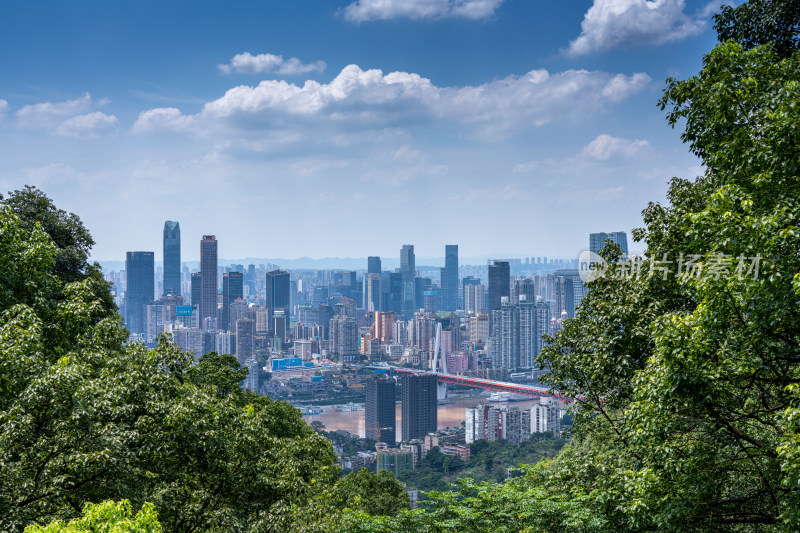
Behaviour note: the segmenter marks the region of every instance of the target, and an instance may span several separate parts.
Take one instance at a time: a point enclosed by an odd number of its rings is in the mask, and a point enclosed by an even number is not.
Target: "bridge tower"
[[[442,332],[441,322],[438,322],[435,336],[434,349],[434,355],[432,372],[435,374],[439,372],[439,364],[441,361],[441,371],[443,374],[447,374],[447,359],[443,351],[441,340]],[[447,383],[439,381],[437,383],[437,400],[442,400],[446,399],[447,393]]]

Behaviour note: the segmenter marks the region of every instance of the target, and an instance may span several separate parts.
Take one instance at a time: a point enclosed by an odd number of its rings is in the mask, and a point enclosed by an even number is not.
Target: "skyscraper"
[[[368,256],[368,267],[367,274],[380,274],[382,271],[381,258],[378,256]]]
[[[274,317],[278,309],[283,310],[287,322],[289,321],[291,306],[291,297],[290,293],[291,285],[289,272],[285,270],[274,270],[266,273],[266,307],[269,311],[270,316]],[[286,331],[282,332],[274,332],[274,334],[282,338],[286,339]]]
[[[402,379],[401,407],[402,411],[402,439],[405,441],[416,438],[421,438],[437,430],[437,383],[435,374],[406,374]]]
[[[415,300],[415,285],[414,281],[416,276],[414,245],[403,245],[400,254],[400,270],[402,281],[402,310],[405,317],[409,318],[413,316],[417,306]]]
[[[620,231],[619,232],[603,233],[605,232],[593,233],[590,234],[590,243],[589,247],[591,252],[598,253],[603,247],[606,240],[610,240],[618,245],[622,251],[623,255],[627,256],[628,254],[627,237],[626,232]]]
[[[197,306],[199,314],[199,309],[201,298],[201,276],[200,272],[195,272],[191,274],[191,304]]]
[[[396,440],[396,415],[395,392],[395,381],[390,377],[376,375],[367,381],[365,413],[366,433],[366,438],[378,441],[378,432],[375,428],[381,428],[380,441],[394,447]]]
[[[231,322],[230,305],[239,298],[243,298],[244,275],[240,272],[226,272],[223,276],[223,308],[218,329],[222,331],[233,330],[236,326],[234,322]]]
[[[181,296],[180,232],[180,227],[178,221],[166,221],[164,225],[163,236],[163,291],[164,295],[172,295]]]
[[[235,324],[236,336],[236,355],[238,362],[242,365],[246,364],[254,355],[255,320],[249,319],[238,319]]]
[[[125,295],[125,312],[126,326],[132,334],[146,334],[146,308],[154,299],[154,252],[135,251],[126,253],[126,269],[127,283]]]
[[[217,316],[217,270],[218,266],[217,257],[217,241],[215,236],[211,235],[203,235],[200,245],[200,269],[201,277],[200,281],[201,285],[200,293],[200,321],[202,329],[207,329],[206,324],[206,319],[211,319],[216,320]]]
[[[382,294],[381,281],[381,274],[375,273],[369,273],[365,281],[365,286],[366,294],[365,307],[367,311],[379,311],[382,309],[381,298]]]
[[[510,297],[510,266],[508,262],[504,261],[495,261],[488,268],[488,276],[489,280],[487,309],[490,311],[501,307],[501,297]]]
[[[458,245],[445,245],[445,266],[443,270],[444,275],[441,284],[441,286],[445,293],[444,301],[445,303],[444,311],[455,311],[458,307]]]

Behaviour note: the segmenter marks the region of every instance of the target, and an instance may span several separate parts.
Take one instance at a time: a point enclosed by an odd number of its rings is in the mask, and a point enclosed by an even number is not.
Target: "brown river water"
[[[344,430],[360,437],[365,437],[365,411],[337,411],[334,406],[326,406],[319,408],[324,411],[318,415],[304,415],[305,422],[319,421],[323,423],[327,431]],[[473,407],[488,400],[488,396],[475,396],[466,398],[459,398],[438,406],[438,429],[461,426],[465,419],[465,408]],[[493,405],[508,405],[522,409],[529,408],[534,404],[538,403],[538,399],[509,402],[492,402]],[[401,430],[402,426],[402,415],[400,402],[396,402],[396,430],[398,442],[402,440]]]

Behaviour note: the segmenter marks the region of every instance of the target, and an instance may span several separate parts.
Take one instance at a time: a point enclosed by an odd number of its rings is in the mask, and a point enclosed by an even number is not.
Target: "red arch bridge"
[[[402,375],[405,374],[423,374],[427,375],[432,374],[436,376],[438,383],[464,386],[469,387],[516,394],[534,397],[553,397],[560,400],[571,401],[567,397],[549,392],[546,387],[519,384],[497,381],[480,378],[462,376],[444,373],[421,371],[395,367],[389,367],[393,373]]]

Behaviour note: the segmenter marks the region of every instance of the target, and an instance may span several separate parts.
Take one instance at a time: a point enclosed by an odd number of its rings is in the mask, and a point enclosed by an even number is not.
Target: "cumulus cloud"
[[[15,113],[21,125],[26,126],[35,127],[48,126],[59,123],[66,118],[85,113],[91,109],[93,104],[91,95],[87,92],[78,98],[61,102],[46,102],[29,105],[24,106]]]
[[[188,130],[192,123],[192,117],[182,115],[179,109],[175,108],[158,108],[141,112],[132,128],[137,133],[160,130],[173,131],[184,131]]]
[[[76,116],[66,120],[57,127],[54,132],[56,135],[77,137],[78,138],[93,138],[104,135],[113,134],[117,132],[119,124],[118,118],[113,115],[109,115],[98,111],[90,113]]]
[[[135,132],[159,129],[200,131],[217,128],[221,123],[246,130],[275,128],[306,123],[323,124],[343,128],[387,128],[439,121],[459,125],[464,135],[489,139],[501,139],[519,130],[540,126],[554,120],[579,119],[585,114],[621,100],[644,88],[651,80],[646,74],[614,75],[599,71],[575,70],[553,73],[543,70],[534,70],[522,76],[512,76],[477,86],[437,87],[428,79],[414,73],[392,72],[385,74],[379,69],[363,70],[356,65],[348,65],[329,84],[310,80],[301,85],[275,80],[264,80],[256,86],[240,86],[230,89],[219,99],[208,102],[197,115],[183,115],[175,108],[154,109],[141,113],[134,126]]]
[[[617,48],[625,48],[646,45],[657,45],[686,38],[700,33],[706,28],[709,15],[721,4],[715,0],[699,13],[691,15],[684,13],[685,0],[595,0],[585,15],[581,25],[582,31],[578,38],[571,42],[567,51],[571,55],[580,55]]]
[[[93,110],[108,103],[107,100],[94,101],[89,93],[84,93],[80,98],[59,102],[44,102],[24,106],[16,112],[17,123],[21,128],[46,130],[55,135],[82,138],[91,138],[118,133],[119,121],[116,116]]]
[[[583,153],[593,159],[600,161],[604,161],[609,159],[614,156],[621,155],[628,157],[633,155],[643,149],[649,147],[648,141],[644,140],[628,140],[611,136],[606,134],[600,134],[584,148]]]
[[[630,158],[651,146],[647,140],[630,140],[616,137],[606,134],[600,134],[578,153],[569,157],[560,159],[554,158],[547,158],[535,161],[516,164],[512,169],[512,173],[528,173],[539,172],[547,174],[565,174],[573,172],[584,172],[588,169],[597,167],[598,162],[604,162],[614,158]]]
[[[502,4],[503,0],[357,0],[344,8],[344,17],[348,20],[355,22],[360,22],[406,18],[414,20],[426,19],[463,18],[475,20],[487,18],[493,15],[497,8]]]
[[[318,61],[306,64],[302,63],[299,59],[294,57],[284,60],[282,55],[266,54],[253,55],[248,52],[235,55],[228,64],[217,65],[220,71],[226,74],[234,72],[249,74],[253,74],[274,72],[284,75],[297,75],[315,71],[322,72],[326,69],[326,63],[323,61]]]
[[[0,99],[0,121],[2,121],[7,115],[9,110],[9,106],[7,101],[3,99]]]

